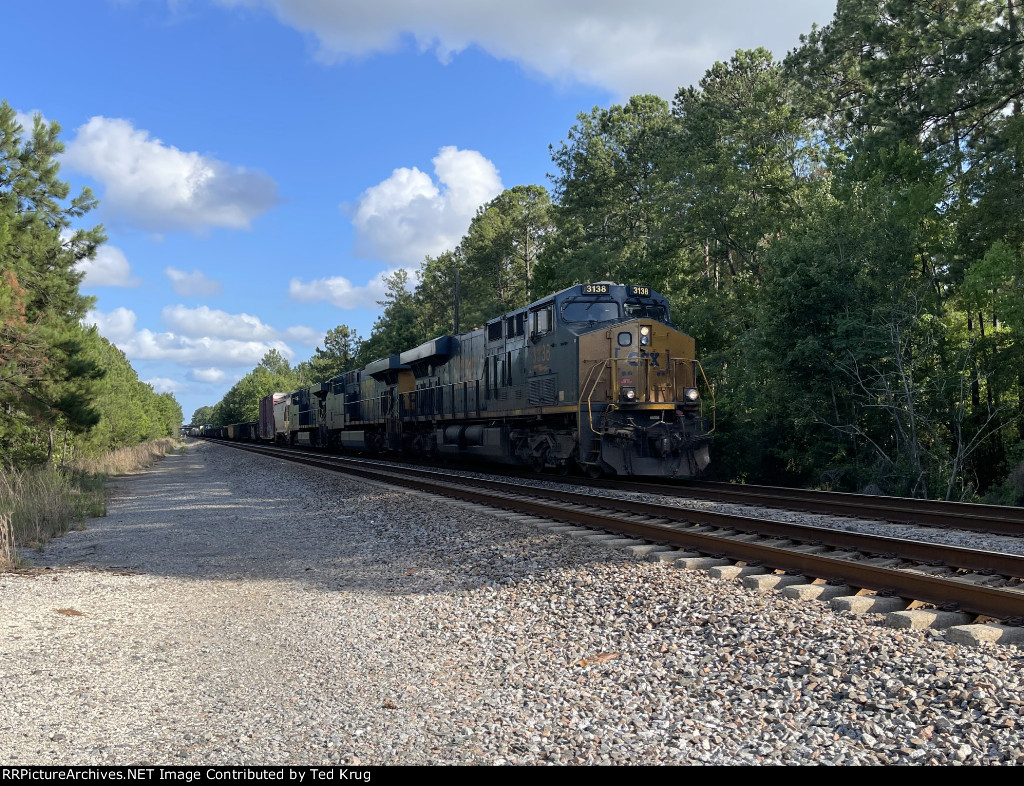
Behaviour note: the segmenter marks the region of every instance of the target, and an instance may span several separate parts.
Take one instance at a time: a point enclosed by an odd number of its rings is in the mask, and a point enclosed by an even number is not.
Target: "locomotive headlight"
[[[641,326],[639,330],[640,336],[639,342],[641,346],[646,346],[650,344],[651,334],[651,330],[650,326]]]
[[[635,387],[631,387],[623,386],[620,391],[620,400],[627,403],[633,403],[636,399],[636,391]]]
[[[699,391],[695,388],[686,388],[683,392],[683,397],[688,401],[692,402],[696,402],[699,397]]]

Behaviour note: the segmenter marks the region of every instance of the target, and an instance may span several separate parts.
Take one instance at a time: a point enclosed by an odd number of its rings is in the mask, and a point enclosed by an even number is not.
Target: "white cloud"
[[[285,340],[293,342],[303,346],[314,347],[322,343],[325,334],[321,331],[316,330],[305,326],[293,326],[282,331],[282,336]]]
[[[175,333],[192,338],[209,337],[214,338],[265,341],[292,341],[307,346],[314,346],[323,338],[323,333],[307,326],[294,326],[279,330],[262,322],[258,317],[244,313],[233,314],[203,306],[191,308],[179,304],[165,307],[161,313],[162,321]]]
[[[196,308],[189,308],[183,305],[165,307],[161,313],[162,320],[172,331],[191,337],[209,336],[219,338],[269,340],[279,338],[279,333],[256,317],[248,314],[233,314],[203,306]]]
[[[148,360],[166,360],[192,366],[207,366],[213,364],[231,367],[236,366],[254,367],[270,349],[276,349],[289,360],[294,359],[295,353],[283,341],[248,341],[203,337],[194,339],[172,333],[154,333],[146,329],[138,332],[135,337],[124,345],[118,344],[131,359]]]
[[[137,317],[133,311],[120,306],[111,312],[89,311],[83,321],[86,324],[95,324],[100,334],[119,347],[122,342],[128,341],[134,336]]]
[[[130,265],[124,253],[116,247],[102,244],[97,250],[95,258],[83,260],[76,264],[76,269],[85,274],[81,285],[87,287],[105,286],[126,287],[136,287],[142,283],[140,279],[132,274]]]
[[[175,293],[182,296],[204,297],[217,295],[222,292],[222,286],[220,282],[209,278],[197,268],[190,273],[171,267],[164,268],[164,273],[171,282]]]
[[[559,0],[520,0],[514,3],[473,0],[377,0],[373,4],[315,0],[218,0],[222,5],[270,6],[283,23],[317,37],[320,60],[331,62],[401,49],[403,37],[411,37],[422,51],[432,50],[443,63],[473,44],[495,57],[518,62],[551,80],[580,82],[610,89],[621,99],[637,93],[655,93],[670,99],[678,87],[696,84],[715,60],[727,60],[737,48],[769,47],[778,58],[798,44],[798,36],[809,31],[812,23],[827,24],[834,14],[836,0],[788,0],[779,3],[762,0],[719,0],[713,3],[673,0]]]
[[[189,375],[194,381],[205,383],[217,383],[222,382],[227,378],[227,374],[222,370],[218,368],[198,368],[190,371]]]
[[[359,199],[351,221],[357,230],[356,249],[358,253],[397,264],[418,265],[426,255],[435,255],[454,248],[462,238],[478,208],[499,194],[503,188],[498,172],[493,163],[476,151],[460,150],[453,146],[442,147],[432,161],[439,185],[427,174],[414,167],[395,169],[390,177],[366,190]]]
[[[103,209],[119,220],[152,231],[181,229],[200,230],[214,227],[247,228],[253,220],[279,202],[276,183],[265,174],[251,171],[193,152],[186,152],[150,137],[148,131],[135,129],[128,120],[96,116],[78,129],[76,138],[68,144],[64,160],[67,165],[104,183]]]
[[[363,286],[356,286],[348,279],[340,276],[313,280],[306,284],[296,278],[291,279],[289,286],[289,294],[292,300],[300,302],[313,302],[326,301],[340,309],[365,308],[375,308],[378,302],[384,299],[387,290],[383,279],[387,274],[383,272]]]
[[[163,393],[179,391],[188,387],[177,380],[161,377],[154,377],[143,381],[152,387],[156,393]]]
[[[120,348],[132,360],[162,360],[199,368],[234,367],[254,367],[270,349],[277,349],[286,359],[293,360],[296,354],[283,340],[246,340],[205,336],[192,337],[170,332],[156,333],[148,329],[135,330],[136,313],[122,307],[108,313],[93,311],[86,316],[85,324],[96,324],[101,334]]]

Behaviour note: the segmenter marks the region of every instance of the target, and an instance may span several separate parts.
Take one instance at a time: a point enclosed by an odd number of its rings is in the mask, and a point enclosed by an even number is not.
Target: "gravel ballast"
[[[0,576],[0,759],[7,764],[706,764],[1024,764],[1024,653],[1016,647],[968,647],[948,642],[938,631],[888,629],[877,615],[855,616],[820,603],[751,592],[740,584],[631,557],[625,550],[560,535],[502,515],[212,444],[195,442],[142,475],[120,479],[108,515],[28,556],[33,569]]]

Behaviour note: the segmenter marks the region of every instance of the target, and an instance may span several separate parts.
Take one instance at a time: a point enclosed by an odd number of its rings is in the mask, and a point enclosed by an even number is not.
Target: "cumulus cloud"
[[[203,306],[196,308],[189,308],[183,305],[167,306],[161,312],[162,321],[173,331],[189,337],[210,336],[220,338],[267,340],[279,338],[279,332],[265,324],[258,318],[245,313],[233,314]]]
[[[303,346],[312,347],[316,346],[321,343],[324,337],[324,333],[308,327],[302,326],[293,326],[282,330],[282,336],[285,340],[296,343]]]
[[[216,227],[247,228],[254,219],[278,203],[277,185],[269,176],[192,152],[182,151],[150,136],[148,131],[135,129],[128,120],[96,116],[78,128],[76,137],[67,146],[64,162],[69,166],[100,181],[104,186],[103,209],[116,219],[150,231],[200,230]]]
[[[222,370],[218,368],[199,368],[193,369],[189,372],[189,377],[198,382],[205,383],[219,383],[227,379],[227,374]]]
[[[382,272],[364,286],[354,286],[349,279],[339,276],[312,280],[308,283],[304,283],[298,278],[291,279],[289,286],[289,294],[292,300],[300,302],[313,302],[326,301],[341,309],[349,309],[362,307],[373,308],[385,297],[387,289],[383,279],[386,274]]]
[[[378,0],[372,4],[343,3],[332,0],[218,0],[222,5],[270,6],[283,23],[314,36],[320,45],[318,55],[325,63],[397,50],[410,37],[422,51],[433,51],[443,63],[473,44],[497,58],[518,62],[546,78],[560,82],[573,81],[605,87],[621,98],[640,93],[655,93],[670,99],[678,87],[697,83],[714,60],[727,60],[737,48],[769,47],[779,58],[798,44],[798,35],[809,31],[812,23],[828,24],[836,8],[836,0],[787,0],[783,3],[760,0],[721,0],[711,3],[647,0],[625,3],[615,0],[520,0],[515,3],[483,3],[476,0]]]
[[[171,393],[185,389],[187,386],[177,380],[161,377],[154,377],[143,381],[152,387],[156,393]]]
[[[307,346],[315,346],[324,334],[306,326],[294,326],[279,330],[263,322],[258,317],[244,313],[233,314],[204,306],[190,308],[180,304],[166,307],[161,312],[162,321],[175,333],[191,338],[210,337],[214,338],[265,341],[292,341]]]
[[[164,268],[164,273],[171,282],[175,293],[182,296],[206,297],[221,294],[222,286],[220,282],[209,278],[197,268],[190,273],[171,267]]]
[[[255,366],[269,350],[276,349],[289,360],[294,359],[295,353],[283,341],[245,341],[233,339],[219,339],[208,337],[190,338],[170,333],[156,333],[146,329],[138,332],[135,337],[124,345],[118,344],[130,358],[144,360],[167,360],[184,365],[198,365],[207,366],[212,363],[227,366]]]
[[[141,280],[132,274],[130,264],[124,253],[116,247],[102,244],[97,250],[95,258],[83,260],[76,264],[76,269],[85,274],[81,285],[85,287],[109,286],[122,287],[135,287],[141,285]]]
[[[89,311],[84,320],[84,324],[95,324],[100,334],[116,345],[129,340],[134,336],[137,317],[135,313],[128,308],[120,307],[110,312]]]
[[[356,247],[358,253],[397,264],[418,265],[428,255],[436,255],[458,245],[478,207],[500,194],[504,188],[494,164],[478,152],[449,146],[442,148],[432,161],[437,180],[415,167],[395,169],[389,178],[366,190],[360,197],[351,220],[357,231]]]
[[[296,354],[283,340],[247,340],[206,336],[189,336],[171,332],[154,332],[148,329],[135,330],[137,316],[130,310],[122,307],[108,313],[93,311],[86,316],[85,324],[96,324],[100,333],[125,352],[130,360],[163,360],[197,368],[234,367],[254,367],[270,349],[277,349],[286,359],[293,360]]]

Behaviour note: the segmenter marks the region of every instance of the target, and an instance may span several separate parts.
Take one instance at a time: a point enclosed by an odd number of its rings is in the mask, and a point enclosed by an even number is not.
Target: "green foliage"
[[[291,373],[291,368],[287,359],[276,349],[270,349],[260,361],[259,366],[272,374],[279,375],[287,375]]]
[[[454,263],[460,265],[462,302],[461,320],[465,326],[475,327],[498,315],[525,305],[531,301],[531,283],[540,256],[553,232],[550,198],[545,188],[538,186],[517,186],[504,192],[479,210],[454,255]],[[537,298],[545,295],[544,291],[536,293]],[[422,278],[420,288],[427,282]]]
[[[428,338],[419,321],[418,309],[414,294],[408,290],[408,273],[403,269],[399,269],[385,279],[387,290],[384,301],[378,301],[383,308],[381,316],[376,320],[370,337],[360,345],[357,360],[357,366],[361,366],[378,359],[412,348]]]
[[[961,496],[997,481],[995,467],[1006,467],[1009,427],[1020,420],[1022,369],[1012,331],[1020,301],[1014,298],[1020,257],[1020,146],[1014,141],[1020,113],[1022,42],[1011,4],[944,0],[927,2],[840,0],[832,24],[805,37],[803,46],[787,59],[788,72],[801,84],[806,115],[817,120],[831,154],[832,193],[843,214],[830,230],[839,243],[833,252],[857,259],[848,317],[824,335],[827,348],[845,344],[824,372],[833,400],[843,402],[825,422],[850,438],[856,457],[874,456],[867,470],[877,484],[902,493]]]
[[[325,381],[341,373],[355,368],[355,362],[362,341],[356,332],[346,325],[340,325],[329,330],[325,336],[323,350],[318,345],[313,356],[308,362],[308,369],[303,373],[311,382]],[[277,373],[287,372],[287,364],[283,369],[279,369]],[[269,366],[268,370],[275,371]]]
[[[731,277],[759,274],[759,258],[767,239],[788,229],[800,214],[801,196],[809,177],[816,172],[816,154],[807,125],[794,103],[795,88],[766,49],[737,52],[729,63],[715,63],[698,86],[678,91],[672,110],[678,124],[673,146],[676,214],[682,218],[684,233],[691,242],[712,244],[710,253],[722,259]]]
[[[90,384],[104,372],[84,355],[85,334],[79,322],[92,302],[77,291],[81,275],[73,268],[77,262],[95,254],[96,247],[105,239],[101,227],[70,232],[71,222],[96,206],[88,189],[64,205],[70,188],[58,179],[57,157],[64,149],[56,122],[47,126],[37,115],[31,134],[26,139],[10,105],[0,101],[0,338],[0,399],[7,405],[0,416],[0,438],[12,453],[23,453],[25,436],[60,417],[75,433],[86,430],[97,422],[99,415],[89,401]]]
[[[24,134],[9,104],[0,101],[0,445],[6,466],[23,467],[48,461],[62,463],[71,455],[96,453],[149,438],[173,434],[181,421],[181,410],[170,394],[159,395],[138,380],[123,354],[81,321],[93,301],[78,291],[81,275],[75,265],[92,257],[105,238],[102,227],[74,230],[71,225],[97,205],[88,188],[68,202],[69,186],[58,179],[58,157],[63,151],[58,123],[46,124],[37,116],[30,134]]]
[[[627,104],[580,114],[566,141],[551,153],[559,172],[554,178],[556,203],[550,212],[556,232],[549,237],[538,262],[532,289],[541,294],[584,281],[616,280],[649,285],[664,291],[677,251],[673,230],[674,218],[666,209],[670,182],[663,169],[667,160],[673,124],[668,104],[654,95],[633,96]]]

